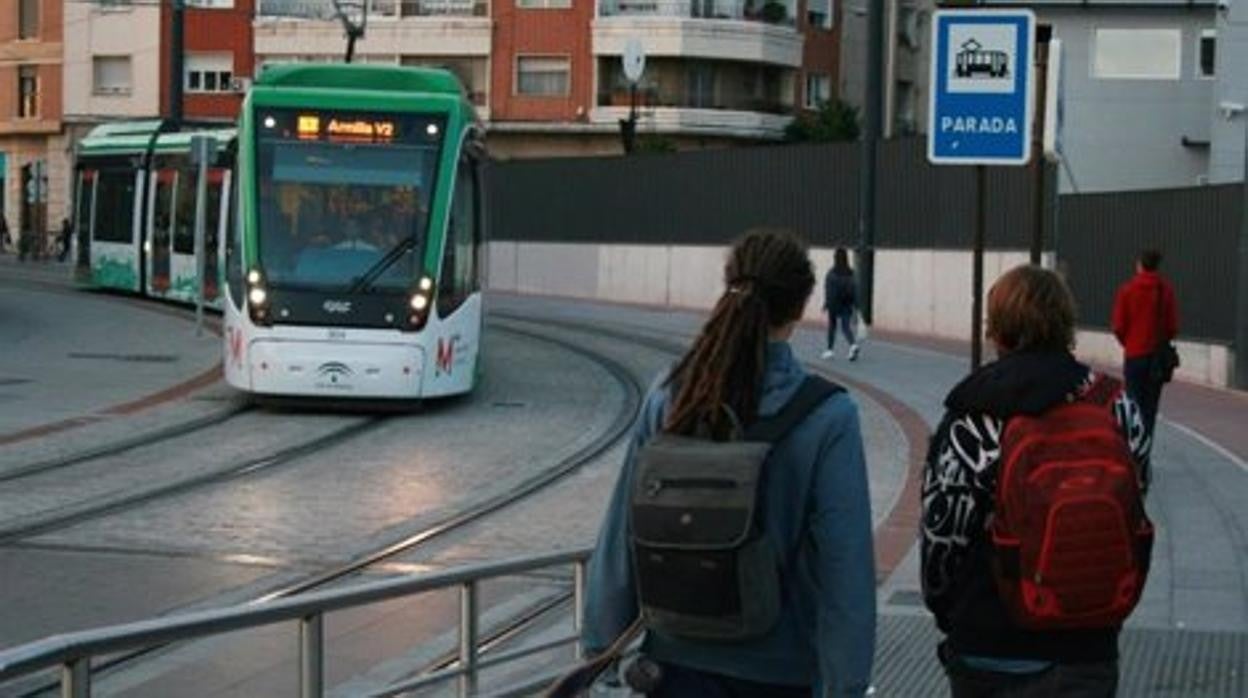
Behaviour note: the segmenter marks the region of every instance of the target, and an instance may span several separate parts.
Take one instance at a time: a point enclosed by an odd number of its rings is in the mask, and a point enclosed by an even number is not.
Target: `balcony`
[[[792,67],[801,66],[803,38],[794,26],[796,0],[785,3],[774,0],[599,0],[598,14],[593,23],[593,51],[598,56],[620,56],[629,39],[643,36],[647,56],[689,57],[756,62]]]
[[[490,52],[491,26],[488,0],[373,0],[370,5],[366,36],[356,45],[359,55],[396,56],[415,53],[440,56],[488,56]],[[254,30],[256,53],[272,57],[315,54],[340,55],[345,47],[341,25],[333,14],[332,4],[321,0],[258,0]]]
[[[731,62],[661,58],[650,62],[638,91],[639,129],[679,135],[709,135],[756,139],[775,139],[781,137],[794,112],[794,101],[796,72],[790,69]],[[595,108],[590,111],[591,123],[613,125],[628,116],[631,94],[618,60],[603,58],[598,61],[599,89]]]
[[[381,20],[414,17],[445,16],[482,17],[489,16],[488,0],[372,0],[369,6],[369,20]],[[258,0],[256,15],[262,19],[336,20],[333,4],[324,0]]]

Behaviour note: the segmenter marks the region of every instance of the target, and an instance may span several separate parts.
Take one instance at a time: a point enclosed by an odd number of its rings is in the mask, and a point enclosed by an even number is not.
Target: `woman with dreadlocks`
[[[808,376],[788,344],[816,282],[806,248],[794,235],[783,231],[759,230],[748,233],[731,248],[725,267],[725,289],[691,350],[649,390],[589,566],[583,641],[590,655],[602,653],[639,617],[638,582],[630,504],[640,451],[662,435],[679,435],[723,442],[750,436],[753,426],[787,422],[766,453],[757,484],[758,533],[775,551],[779,606],[763,632],[731,641],[697,639],[658,631],[648,623],[642,654],[651,663],[649,696],[691,698],[776,698],[820,696],[863,696],[869,686],[874,645],[875,605],[873,547],[866,473],[857,407],[843,391],[829,389],[811,401]],[[811,403],[794,417],[795,403]]]

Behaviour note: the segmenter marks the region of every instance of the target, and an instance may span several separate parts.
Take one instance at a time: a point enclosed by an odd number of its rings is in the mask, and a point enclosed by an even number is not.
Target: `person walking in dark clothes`
[[[59,236],[59,246],[58,261],[64,262],[68,256],[71,245],[72,228],[69,218],[63,218],[62,225]]]
[[[9,241],[9,230],[6,218],[1,211],[0,213],[0,253],[3,253],[7,249]]]
[[[1166,380],[1160,366],[1170,342],[1177,336],[1179,323],[1176,299],[1173,287],[1158,271],[1163,256],[1156,250],[1144,250],[1136,261],[1136,275],[1118,289],[1113,308],[1111,327],[1124,351],[1124,376],[1128,393],[1139,403],[1149,434],[1153,434],[1163,385]]]
[[[835,359],[835,340],[838,324],[849,345],[848,355],[849,361],[855,361],[859,354],[859,347],[854,333],[853,324],[856,308],[856,282],[853,270],[849,264],[847,251],[843,248],[836,248],[833,267],[825,274],[824,285],[824,302],[823,309],[828,313],[827,344],[821,358],[828,359]]]
[[[1098,388],[1111,381],[1073,358],[1075,306],[1072,294],[1058,275],[1038,267],[1022,266],[1007,273],[988,292],[987,333],[1000,358],[971,373],[945,399],[946,412],[930,442],[922,482],[922,518],[920,530],[921,578],[924,600],[944,637],[937,650],[954,698],[1112,698],[1117,691],[1119,622],[1071,624],[1060,629],[1031,627],[1015,613],[1001,589],[1010,567],[1009,538],[997,525],[1017,510],[1015,469],[1037,466],[1019,459],[1021,445],[1050,437],[1026,424],[1039,422],[1058,408],[1076,403],[1097,418],[1098,430],[1077,432],[1088,442],[1113,444],[1118,457],[1133,467],[1140,497],[1149,482],[1151,444],[1137,405],[1124,390],[1108,391],[1104,399],[1092,399]],[[1050,588],[1041,588],[1039,574],[1034,577],[1037,595],[1053,593],[1054,579],[1044,578]],[[1102,537],[1077,545],[1110,545]],[[1038,481],[1031,494],[1036,495],[1046,483]],[[1064,571],[1055,566],[1052,578],[1059,578]]]

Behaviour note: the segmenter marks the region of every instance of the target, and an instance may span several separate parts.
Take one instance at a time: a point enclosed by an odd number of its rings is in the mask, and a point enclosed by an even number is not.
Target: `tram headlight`
[[[261,273],[257,269],[253,269],[248,272],[247,279],[248,284],[255,286],[261,283],[262,279]]]
[[[422,293],[415,293],[410,300],[410,305],[413,311],[420,313],[425,311],[428,307],[429,303],[428,297]]]
[[[248,298],[251,305],[258,307],[263,307],[267,301],[267,291],[261,286],[254,286],[249,290]]]
[[[432,279],[426,276],[421,278],[419,282],[419,289],[424,292],[427,292],[431,290],[433,284]]]

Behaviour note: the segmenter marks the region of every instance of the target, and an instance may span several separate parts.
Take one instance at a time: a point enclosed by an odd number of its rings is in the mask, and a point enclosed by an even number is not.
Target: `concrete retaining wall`
[[[723,291],[722,272],[726,248],[702,246],[605,245],[543,243],[490,242],[488,255],[489,287],[493,290],[689,309],[710,309]],[[972,256],[966,251],[924,250],[878,250],[876,255],[875,328],[950,339],[964,339],[970,335],[972,290]],[[1221,387],[1229,386],[1233,353],[1224,345],[1183,341],[1178,346],[1182,361],[1179,379]],[[1121,360],[1120,348],[1109,332],[1079,331],[1077,353],[1086,360],[1117,366]],[[1028,260],[1027,252],[985,252],[984,269],[985,290],[1004,272]],[[820,281],[832,262],[833,249],[817,248],[811,251]],[[807,320],[821,320],[819,287],[806,310]]]

